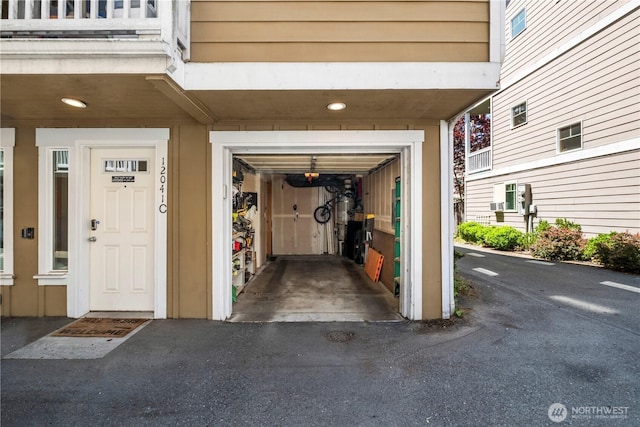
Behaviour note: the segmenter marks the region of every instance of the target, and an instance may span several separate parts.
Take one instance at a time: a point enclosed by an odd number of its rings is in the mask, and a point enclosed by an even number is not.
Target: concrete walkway
[[[315,256],[279,256],[262,270],[238,297],[237,302],[233,306],[232,322],[309,321],[399,321],[404,320],[398,313],[398,301],[383,285],[372,282],[364,272],[363,267],[344,257],[327,255]]]

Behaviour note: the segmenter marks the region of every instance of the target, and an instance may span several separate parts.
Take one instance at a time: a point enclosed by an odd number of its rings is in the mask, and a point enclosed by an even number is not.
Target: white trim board
[[[0,277],[0,285],[5,286],[10,286],[14,284],[14,222],[13,183],[14,179],[13,164],[13,155],[15,144],[15,128],[2,128],[0,131],[0,148],[4,153],[4,172],[3,195],[4,199],[3,204],[4,208],[3,227],[3,246],[4,267]]]
[[[422,319],[422,216],[420,210],[422,203],[422,144],[424,140],[424,131],[218,131],[211,131],[209,136],[212,147],[212,230],[212,270],[214,274],[212,281],[212,319],[217,320],[226,320],[232,315],[231,286],[231,241],[232,233],[231,214],[232,158],[234,153],[268,154],[325,153],[402,153],[402,224],[403,247],[401,264],[403,269],[400,302],[401,314],[410,319]]]
[[[188,63],[185,67],[183,76],[174,75],[185,90],[336,90],[437,89],[485,89],[494,90],[498,88],[500,63],[464,63],[368,62],[347,63],[277,63],[253,62],[255,63]]]
[[[610,155],[620,154],[627,151],[640,150],[640,138],[632,139],[589,149],[585,149],[557,154],[553,157],[536,160],[530,162],[514,165],[492,170],[487,172],[474,173],[466,176],[466,181],[472,181],[520,172],[547,167],[555,166]]]
[[[42,210],[48,205],[47,192],[43,191],[39,192],[39,232],[40,238],[38,242],[39,272],[35,277],[40,285],[67,285],[67,317],[77,318],[89,312],[89,228],[86,221],[89,217],[90,187],[88,180],[81,178],[90,176],[90,147],[154,147],[158,178],[155,189],[159,188],[161,165],[168,163],[168,142],[171,130],[166,128],[37,128],[36,133],[36,146],[45,151],[57,148],[69,150],[69,247],[69,252],[77,255],[69,258],[68,273],[53,272],[47,271],[46,259],[48,258],[47,217]],[[166,268],[167,250],[167,214],[155,208],[155,261],[154,318],[166,318],[167,306],[166,290],[167,286]],[[39,185],[43,188],[49,188],[46,174],[39,173]],[[47,156],[41,153],[39,171],[47,170]],[[155,191],[156,195],[155,206],[161,206],[160,191]]]

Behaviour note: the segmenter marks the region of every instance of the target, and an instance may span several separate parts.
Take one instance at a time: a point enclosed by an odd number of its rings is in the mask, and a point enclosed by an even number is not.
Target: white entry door
[[[148,148],[101,148],[91,150],[91,215],[86,226],[90,228],[90,310],[95,311],[154,311],[154,252],[155,248],[154,203],[154,148]]]

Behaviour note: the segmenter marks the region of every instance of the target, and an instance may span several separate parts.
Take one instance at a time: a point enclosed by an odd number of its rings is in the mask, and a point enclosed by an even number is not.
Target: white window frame
[[[517,188],[518,184],[515,180],[513,181],[505,181],[504,184],[504,212],[517,212]],[[509,209],[507,205],[507,187],[510,185],[514,185],[514,205],[512,209]]]
[[[34,277],[38,279],[40,285],[65,285],[69,270],[55,270],[53,265],[54,215],[54,204],[53,200],[54,176],[53,157],[55,151],[67,151],[69,155],[68,173],[69,211],[68,224],[71,225],[71,172],[74,166],[71,157],[71,146],[52,146],[39,147],[38,185],[40,190],[38,194],[38,270],[39,274]],[[68,233],[71,234],[71,230],[68,226]],[[69,244],[70,236],[67,238]]]
[[[37,128],[36,133],[36,145],[39,151],[38,185],[40,189],[38,197],[38,237],[38,274],[34,277],[40,286],[53,285],[67,285],[67,317],[78,318],[89,312],[90,302],[89,287],[90,265],[89,228],[87,224],[90,212],[90,149],[105,147],[154,147],[156,165],[167,164],[170,129],[166,128]],[[69,150],[69,237],[68,246],[69,256],[68,271],[52,271],[53,261],[50,255],[53,236],[52,192],[53,184],[53,164],[50,153],[56,150]],[[161,193],[157,190],[155,204],[164,208],[155,210],[155,240],[156,244],[155,261],[154,318],[167,318],[167,283],[166,270],[167,248],[167,230],[166,199],[161,202]],[[157,173],[160,174],[161,168],[157,167]]]
[[[566,125],[562,126],[556,128],[556,154],[562,154],[574,152],[584,149],[584,129],[583,122],[581,119],[580,121],[576,121]],[[561,141],[560,134],[561,130],[575,126],[575,125],[580,124],[580,147],[566,150],[561,150]],[[571,137],[576,136],[575,134]]]
[[[14,233],[13,213],[14,209],[13,200],[13,155],[15,144],[15,129],[11,128],[2,128],[0,132],[0,148],[4,153],[4,189],[3,193],[4,219],[3,229],[4,249],[4,263],[3,270],[0,271],[0,285],[5,286],[12,286],[14,283],[14,243],[13,239]]]
[[[524,101],[519,103],[511,107],[511,129],[515,129],[516,128],[524,125],[528,123],[528,101],[526,100]],[[524,113],[520,113],[517,115],[521,115],[524,114],[525,118],[525,122],[517,124],[515,123],[515,119],[516,115],[514,110],[523,105],[524,105]]]
[[[511,18],[510,23],[510,31],[511,39],[514,39],[519,35],[527,28],[526,19],[526,8],[523,8],[519,11]],[[514,34],[514,21],[521,16],[522,14],[522,21],[524,22],[524,26],[521,30]]]

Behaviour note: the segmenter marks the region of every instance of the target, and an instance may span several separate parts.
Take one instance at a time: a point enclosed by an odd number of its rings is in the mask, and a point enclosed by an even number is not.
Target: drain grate
[[[339,343],[345,343],[351,341],[355,335],[351,332],[343,331],[333,331],[327,334],[327,338],[332,342]]]

